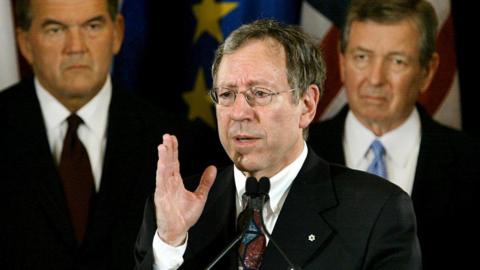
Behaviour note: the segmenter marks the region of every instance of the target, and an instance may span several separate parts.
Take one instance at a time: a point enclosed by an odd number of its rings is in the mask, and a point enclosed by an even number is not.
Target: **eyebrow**
[[[356,47],[351,49],[350,51],[353,52],[361,51],[362,52],[373,53],[373,51],[369,49],[359,46]]]
[[[399,51],[392,51],[387,54],[387,56],[400,56],[408,58],[410,58],[405,52]],[[368,53],[373,54],[375,53],[373,52],[375,51],[371,50],[361,47],[356,47],[351,50],[352,52],[356,52],[359,51]]]
[[[103,15],[99,15],[97,16],[96,16],[92,18],[87,20],[86,22],[82,23],[83,24],[87,24],[91,22],[97,21],[101,22],[105,22],[106,20],[105,16]]]
[[[42,28],[44,28],[50,25],[56,24],[54,25],[60,25],[65,26],[66,24],[59,21],[53,19],[49,19],[47,18],[41,25]]]
[[[50,25],[59,25],[65,26],[69,25],[65,23],[54,19],[48,18],[44,20],[44,21],[41,25],[42,28],[44,28]],[[87,24],[91,22],[97,21],[104,22],[106,21],[106,19],[104,15],[99,15],[89,19],[82,23],[82,25]]]

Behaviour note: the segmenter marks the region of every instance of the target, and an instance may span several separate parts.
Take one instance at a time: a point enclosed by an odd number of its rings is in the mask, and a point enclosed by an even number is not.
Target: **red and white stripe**
[[[459,129],[461,128],[461,119],[460,94],[456,62],[456,54],[454,42],[454,32],[452,18],[450,10],[450,0],[429,0],[436,10],[439,20],[440,29],[437,39],[437,50],[440,55],[440,64],[436,74],[428,90],[420,96],[420,102],[425,108],[430,115],[443,124]],[[333,116],[342,108],[346,101],[346,95],[340,80],[338,61],[338,45],[339,29],[330,22],[327,18],[306,2],[303,2],[301,17],[301,24],[304,30],[318,40],[324,54],[327,67],[326,91],[319,104],[317,116],[317,120],[327,119]]]

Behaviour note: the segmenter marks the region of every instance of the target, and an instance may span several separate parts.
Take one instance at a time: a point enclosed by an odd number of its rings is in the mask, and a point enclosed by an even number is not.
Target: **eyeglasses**
[[[250,106],[264,106],[270,104],[274,96],[284,93],[291,92],[295,90],[295,88],[293,89],[275,92],[271,90],[264,88],[258,87],[254,87],[250,88],[243,92],[238,92],[238,91],[223,87],[217,87],[210,90],[210,96],[215,104],[223,106],[229,106],[233,105],[235,101],[238,94],[242,94],[245,98],[247,102]]]

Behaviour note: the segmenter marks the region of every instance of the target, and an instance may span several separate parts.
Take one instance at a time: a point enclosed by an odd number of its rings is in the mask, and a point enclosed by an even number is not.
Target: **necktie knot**
[[[383,157],[385,153],[385,149],[382,143],[378,140],[374,140],[371,145],[370,147],[372,150],[376,159],[378,157],[384,158]]]
[[[71,114],[66,120],[68,124],[68,126],[66,134],[64,139],[64,143],[63,148],[64,146],[64,151],[70,151],[71,148],[74,147],[77,142],[79,142],[77,134],[77,132],[79,125],[83,123],[83,121],[79,116],[75,114]]]
[[[374,157],[371,164],[370,165],[367,170],[369,172],[377,175],[384,178],[387,178],[387,172],[385,163],[384,159],[385,153],[385,149],[383,145],[380,141],[376,139],[372,143],[370,147],[370,148],[374,155]]]
[[[70,129],[74,131],[76,131],[77,130],[79,125],[83,123],[83,121],[79,116],[74,113],[72,113],[67,119],[68,127],[69,131]]]

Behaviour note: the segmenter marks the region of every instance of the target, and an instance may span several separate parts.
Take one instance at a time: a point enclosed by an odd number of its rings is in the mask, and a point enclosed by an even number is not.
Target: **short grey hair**
[[[15,12],[17,20],[17,24],[22,30],[27,31],[29,30],[31,25],[32,19],[31,4],[31,0],[15,0]],[[108,11],[112,20],[115,20],[118,13],[119,0],[104,0],[108,2]]]
[[[419,62],[422,67],[427,67],[435,51],[436,36],[438,29],[438,20],[433,6],[428,2],[424,0],[352,0],[348,10],[345,23],[341,33],[340,48],[343,54],[348,46],[350,32],[352,23],[356,21],[361,22],[371,21],[383,24],[393,24],[410,18],[415,24],[420,34],[420,55]]]
[[[286,57],[287,77],[290,87],[295,90],[294,94],[295,102],[298,102],[300,97],[303,96],[307,88],[313,84],[318,86],[322,95],[324,88],[324,83],[326,75],[326,67],[321,53],[318,46],[313,42],[312,38],[303,32],[296,26],[283,24],[274,20],[268,19],[261,19],[244,25],[233,31],[225,41],[220,45],[215,54],[212,67],[212,74],[213,82],[216,82],[217,75],[220,64],[224,55],[233,53],[251,40],[263,40],[271,38],[276,41],[283,47]]]

